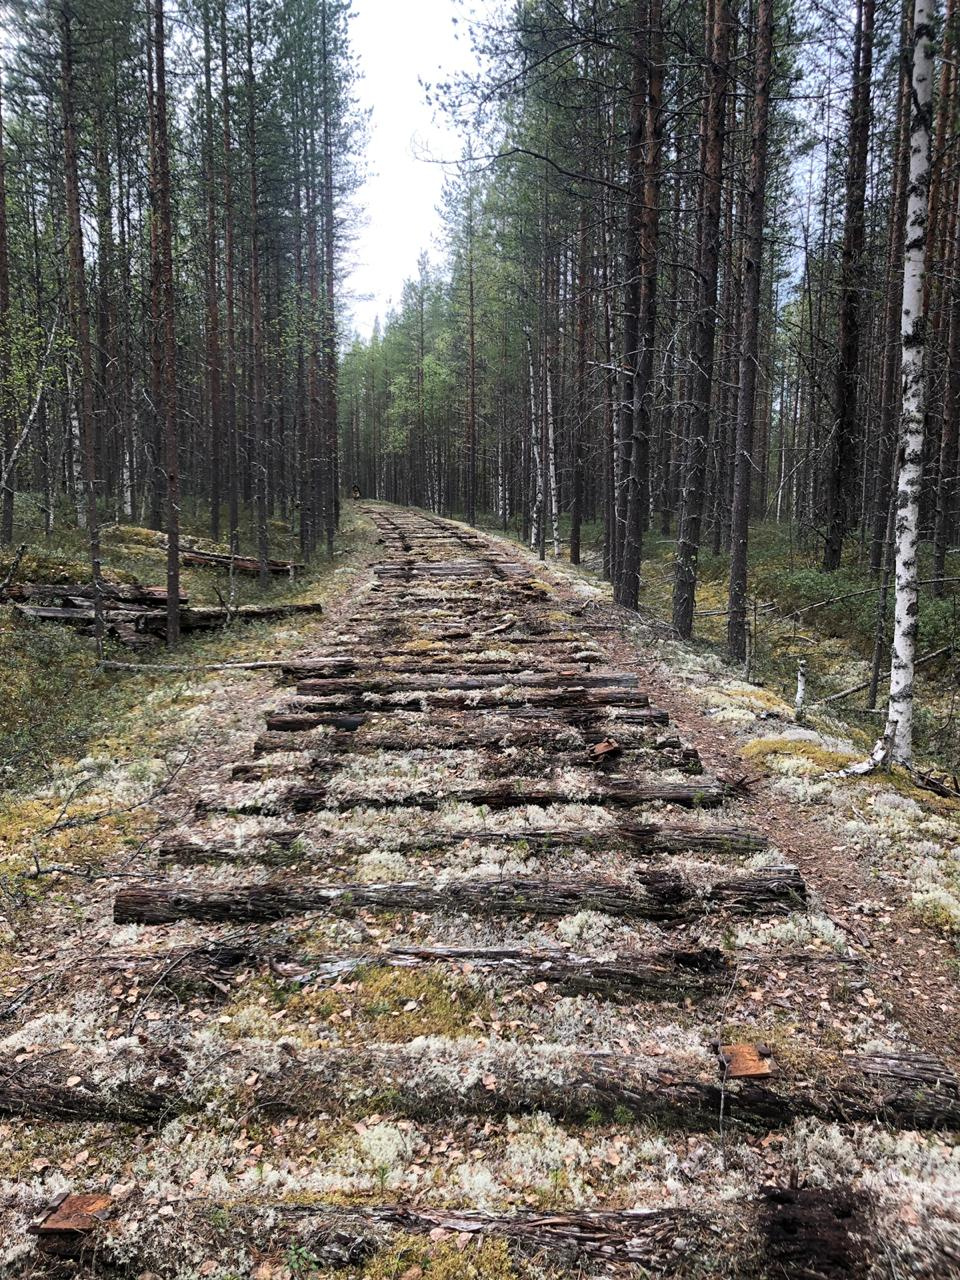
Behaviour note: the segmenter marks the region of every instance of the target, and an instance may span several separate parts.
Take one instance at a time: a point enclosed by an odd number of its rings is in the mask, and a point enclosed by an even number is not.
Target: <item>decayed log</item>
[[[455,881],[440,887],[421,882],[379,884],[265,883],[224,889],[194,885],[172,886],[136,885],[119,890],[114,901],[114,922],[158,924],[183,919],[214,921],[268,921],[311,912],[351,914],[364,909],[383,910],[469,912],[479,914],[554,917],[589,909],[618,917],[672,920],[694,917],[714,907],[737,913],[784,912],[798,908],[806,899],[806,885],[796,868],[768,868],[722,880],[699,891],[675,871],[654,869],[638,872],[632,885],[613,880],[476,879]]]
[[[466,730],[445,730],[426,723],[413,725],[406,731],[365,732],[357,736],[352,732],[335,732],[319,741],[305,733],[267,731],[256,739],[252,748],[254,761],[234,766],[246,777],[255,779],[261,759],[275,753],[301,752],[308,756],[321,750],[332,759],[339,756],[346,765],[346,758],[385,752],[470,750],[489,753],[493,759],[486,772],[492,777],[496,760],[503,759],[499,773],[509,765],[517,775],[529,775],[534,769],[549,770],[556,755],[573,757],[575,762],[600,767],[612,761],[628,760],[633,767],[653,771],[675,769],[696,777],[704,771],[696,750],[663,751],[643,742],[617,741],[614,755],[596,757],[585,742],[555,725],[553,734],[526,729],[517,731],[486,729],[478,725],[473,733]],[[506,748],[526,747],[523,754],[504,755]],[[263,770],[259,776],[267,776],[268,770]]]
[[[505,644],[509,647],[520,643],[495,635],[472,635],[472,648],[443,649],[439,647],[446,637],[429,636],[425,632],[418,639],[429,639],[433,647],[422,649],[382,645],[371,636],[363,636],[361,649],[358,654],[342,652],[346,641],[341,637],[328,637],[326,647],[318,650],[312,658],[284,662],[282,666],[290,668],[292,679],[322,674],[328,667],[345,674],[367,667],[382,672],[385,659],[390,661],[390,670],[403,670],[403,663],[410,663],[412,670],[439,668],[460,670],[464,664],[471,666],[482,662],[509,661],[504,659],[485,659],[482,655]],[[557,645],[550,645],[549,663],[578,663],[601,664],[606,660],[603,654],[587,645],[578,643],[575,638],[569,638],[564,642],[569,652],[556,653]],[[508,660],[522,662],[522,670],[530,669],[531,657],[519,652]],[[350,638],[349,645],[356,646],[357,638]],[[401,666],[392,665],[398,660]]]
[[[195,548],[181,548],[180,553],[181,562],[201,567],[212,567],[229,571],[232,566],[235,571],[246,574],[260,574],[260,562],[257,558],[202,551]],[[302,572],[306,566],[301,563],[268,559],[266,563],[267,570],[274,575]]]
[[[314,678],[301,680],[297,686],[297,694],[304,697],[324,697],[370,693],[385,695],[414,690],[465,691],[502,688],[567,689],[636,689],[637,676],[621,673],[584,674],[574,671],[532,671],[527,667],[506,679],[498,673],[457,675],[445,673],[371,675],[367,676]],[[630,705],[647,707],[649,703],[649,695],[636,692]]]
[[[509,746],[531,746],[541,752],[558,753],[584,753],[586,744],[568,738],[558,741],[539,730],[486,729],[479,725],[472,733],[468,728],[446,728],[442,725],[436,726],[432,723],[412,724],[407,732],[398,730],[368,731],[355,738],[354,732],[340,731],[325,737],[322,744],[327,751],[349,755],[358,755],[368,752],[421,750],[488,750],[498,752]],[[305,731],[303,737],[295,736],[297,730],[278,731],[274,729],[261,734],[254,742],[253,755],[258,757],[276,752],[317,749],[319,742]],[[562,735],[562,726],[555,725],[551,728],[555,735]],[[375,718],[369,716],[367,723],[371,724]]]
[[[357,711],[374,709],[396,711],[408,710],[417,704],[439,709],[457,709],[467,711],[505,710],[512,707],[590,709],[627,708],[649,712],[645,718],[658,723],[667,723],[667,714],[649,707],[648,695],[632,689],[593,689],[571,683],[556,689],[537,687],[512,687],[508,681],[500,688],[447,692],[441,688],[421,690],[413,687],[401,694],[367,695],[347,692],[340,694],[325,694],[323,703],[314,701],[318,694],[291,704],[292,709]]]
[[[444,832],[391,833],[389,847],[399,852],[414,850],[422,852],[455,848],[465,843],[500,849],[521,844],[525,855],[549,860],[591,851],[612,852],[646,858],[654,853],[752,853],[767,847],[766,838],[737,828],[723,828],[719,846],[714,828],[654,828],[668,833],[663,845],[649,843],[659,837],[644,833],[637,837],[635,824],[621,823],[602,830],[576,830],[562,827],[492,831],[483,827]],[[285,853],[299,833],[298,828],[283,828],[278,835],[268,831],[241,846],[229,841],[200,842],[177,838],[162,842],[156,850],[161,864],[195,865],[218,863],[284,865],[317,859],[315,854],[302,856]],[[324,861],[330,867],[368,850],[367,844],[357,845],[351,838],[323,837]]]
[[[191,1076],[179,1051],[166,1050],[168,1061],[131,1074],[121,1061],[112,1076],[100,1056],[40,1054],[0,1063],[0,1114],[75,1120],[112,1119],[150,1125],[162,1115],[186,1114],[205,1108],[214,1092],[220,1108],[254,1103],[259,1114],[351,1113],[359,1107],[429,1121],[455,1115],[504,1116],[543,1111],[564,1121],[596,1123],[598,1117],[684,1126],[693,1131],[710,1131],[727,1124],[763,1131],[806,1117],[847,1123],[881,1120],[889,1126],[928,1130],[960,1128],[960,1082],[941,1062],[916,1054],[884,1059],[882,1070],[874,1059],[810,1050],[802,1067],[781,1067],[770,1075],[724,1079],[721,1062],[707,1066],[701,1056],[671,1059],[668,1053],[644,1056],[540,1044],[476,1046],[471,1040],[433,1043],[357,1045],[332,1049],[290,1049],[274,1067],[260,1063],[253,1077],[243,1055]]]
[[[499,733],[501,738],[509,736],[512,743],[537,742],[541,735],[559,734],[567,727],[578,729],[587,744],[633,731],[642,734],[652,726],[666,723],[669,715],[661,709],[649,707],[618,711],[615,719],[607,718],[604,708],[560,708],[554,711],[540,708],[499,706],[490,710],[481,718],[464,711],[431,708],[428,728],[468,736],[476,734]],[[389,729],[396,730],[408,716],[416,717],[412,724],[425,725],[421,708],[407,704],[387,712],[375,711],[363,703],[361,709],[346,711],[309,700],[298,700],[289,704],[286,711],[268,715],[265,719],[267,729],[276,732],[300,732],[323,726],[353,730],[368,722],[372,726],[385,716],[389,718]]]
[[[51,602],[57,600],[73,599],[86,601],[95,599],[98,590],[90,583],[45,583],[24,582],[11,585],[2,594],[1,599],[22,602]],[[122,584],[103,581],[100,586],[99,595],[104,602],[114,601],[157,608],[166,606],[167,592],[163,586],[147,586],[139,584]],[[180,592],[181,605],[187,605],[189,598],[186,593]]]
[[[700,996],[718,989],[727,979],[728,965],[723,952],[716,948],[640,953],[624,953],[602,960],[557,949],[538,951],[520,949],[409,947],[363,955],[322,957],[314,961],[302,956],[296,963],[303,966],[297,981],[343,980],[372,967],[406,968],[439,965],[469,966],[472,971],[494,974],[500,979],[517,978],[526,982],[548,983],[569,992],[590,994],[614,1001],[643,997],[659,999]],[[271,970],[279,978],[290,972],[288,967],[272,964]]]
[[[283,679],[290,682],[308,679],[334,679],[354,676],[359,680],[397,675],[405,678],[419,674],[435,678],[452,671],[469,676],[492,675],[506,676],[531,672],[530,661],[517,658],[486,659],[469,653],[444,655],[427,654],[421,657],[411,655],[388,657],[365,653],[363,659],[337,661],[320,659],[281,663]],[[562,668],[551,666],[540,669],[551,675],[558,675]],[[582,677],[578,671],[568,679],[572,684],[581,681]],[[564,656],[564,662],[579,662],[574,656]],[[591,657],[590,662],[596,664],[599,658]]]
[[[592,768],[615,784],[619,779],[611,777],[611,766],[620,766],[626,758],[632,768],[655,773],[666,770],[677,770],[696,776],[703,771],[698,757],[657,752],[611,744],[609,754],[593,755],[585,745],[566,741],[537,743],[522,753],[505,753],[503,744],[496,738],[471,743],[453,739],[450,735],[419,736],[378,734],[357,738],[347,734],[337,735],[336,744],[329,737],[313,742],[274,733],[265,741],[261,738],[254,743],[254,759],[238,762],[231,767],[231,780],[255,783],[270,778],[331,778],[360,758],[374,759],[386,752],[412,752],[430,753],[440,750],[468,749],[482,754],[479,776],[488,779],[510,778],[514,785],[522,785],[520,779],[547,776],[556,765],[555,757],[559,752],[573,758],[573,763]],[[274,753],[299,756],[298,760],[277,762],[268,758]]]
[[[42,606],[19,604],[14,604],[13,608],[18,615],[36,621],[52,621],[80,627],[94,626],[96,622],[96,613],[93,605],[66,606]],[[159,625],[166,617],[165,611],[130,606],[126,608],[107,608],[102,611],[103,622],[110,624],[137,624],[146,619],[152,624]]]
[[[614,1002],[646,999],[663,1000],[700,999],[729,985],[729,967],[723,952],[713,947],[622,953],[602,960],[557,948],[540,950],[496,948],[400,947],[382,951],[315,954],[277,949],[261,939],[251,938],[236,942],[213,942],[175,952],[119,954],[96,958],[96,965],[110,972],[139,975],[137,980],[177,986],[210,977],[222,981],[238,968],[268,971],[276,982],[298,986],[354,981],[379,968],[403,969],[451,967],[496,977],[498,983],[551,985],[571,994],[588,994]]]
[[[240,860],[267,862],[271,848],[281,854],[287,853],[301,832],[295,827],[278,827],[259,834],[255,839],[240,846],[228,840],[209,842],[198,841],[174,834],[165,837],[156,845],[156,853],[161,864],[191,865]],[[277,859],[288,863],[292,858]]]
[[[505,1240],[513,1252],[565,1266],[567,1275],[581,1274],[582,1264],[638,1268],[641,1275],[688,1276],[691,1258],[704,1273],[735,1275],[741,1280],[768,1280],[773,1275],[790,1280],[864,1280],[875,1258],[888,1256],[888,1245],[874,1220],[870,1196],[843,1188],[835,1191],[769,1189],[757,1199],[744,1197],[724,1204],[702,1203],[695,1210],[657,1207],[626,1210],[517,1210],[500,1215],[473,1209],[384,1204],[350,1205],[232,1198],[226,1203],[192,1197],[181,1203],[175,1221],[153,1216],[147,1229],[137,1216],[127,1232],[123,1204],[111,1221],[110,1239],[98,1245],[101,1257],[143,1270],[193,1260],[189,1242],[209,1238],[214,1253],[220,1233],[232,1242],[239,1235],[280,1256],[294,1248],[308,1250],[316,1265],[331,1269],[354,1268],[391,1243],[397,1233],[456,1243],[459,1249],[485,1237]],[[943,1268],[925,1273],[947,1277],[953,1270],[948,1245],[942,1250]],[[464,1275],[472,1260],[469,1250],[463,1254]],[[938,1253],[941,1247],[932,1242],[924,1251]]]
[[[280,663],[285,677],[290,680],[354,674],[361,671],[380,676],[387,673],[410,674],[420,672],[441,674],[445,671],[485,674],[531,671],[532,654],[525,653],[495,658],[485,657],[483,648],[450,650],[430,649],[420,652],[394,648],[380,648],[365,645],[362,654],[356,657],[333,655]],[[566,666],[600,665],[605,661],[603,655],[570,645],[568,653],[551,652],[549,659],[540,658],[537,669],[554,672]]]
[[[84,1087],[83,1076],[72,1070],[65,1071],[54,1065],[56,1058],[41,1054],[38,1058],[18,1063],[12,1060],[0,1061],[0,1114],[11,1116],[38,1116],[67,1121],[112,1121],[151,1126],[170,1107],[170,1100],[166,1070],[159,1064],[155,1073],[131,1082],[120,1075],[105,1088],[100,1084]],[[89,1078],[96,1078],[90,1063]],[[158,1078],[162,1083],[154,1088],[153,1081]]]
[[[721,827],[682,826],[635,823],[624,821],[618,825],[619,834],[638,852],[659,853],[680,853],[699,852],[719,854],[752,854],[769,848],[768,837],[748,829],[733,826]]]
[[[270,800],[294,812],[308,812],[327,807],[343,810],[360,807],[374,808],[417,807],[427,810],[435,810],[445,803],[457,802],[487,807],[494,810],[527,806],[543,807],[570,802],[602,806],[631,807],[658,802],[696,809],[717,807],[737,792],[727,784],[706,782],[701,785],[642,783],[631,780],[611,779],[604,784],[573,797],[568,792],[548,784],[522,783],[518,780],[503,784],[488,784],[451,790],[443,795],[420,793],[396,796],[377,794],[349,797],[331,795],[327,787],[306,785],[291,787],[281,798]]]
[[[317,614],[323,611],[320,603],[294,603],[281,605],[245,605],[229,611],[223,608],[205,606],[184,608],[180,613],[181,630],[188,631],[220,628],[231,621],[270,621],[297,614]],[[121,607],[108,607],[103,610],[103,618],[106,623],[118,626],[130,624],[139,632],[160,635],[165,634],[167,619],[166,609],[119,602]],[[63,607],[14,604],[13,608],[22,616],[37,621],[54,621],[83,628],[96,625],[96,614],[93,604],[87,604],[84,598],[79,604]]]
[[[315,713],[278,713],[267,715],[265,721],[268,731],[275,732],[301,732],[324,726],[328,726],[341,731],[349,732],[357,730],[367,721],[368,717],[365,713],[347,713],[322,711]]]
[[[243,605],[231,610],[213,606],[191,607],[181,611],[181,630],[211,629],[220,627],[231,621],[269,621],[302,614],[311,615],[323,613],[322,605],[318,602],[269,605]],[[165,614],[162,628],[153,614],[145,615],[138,624],[145,630],[157,631],[165,628]]]
[[[604,830],[579,831],[563,827],[491,831],[484,827],[447,832],[392,833],[388,845],[396,851],[413,850],[421,852],[454,848],[466,843],[501,849],[520,844],[526,856],[548,859],[594,850],[646,857],[657,853],[720,854],[751,854],[769,847],[766,837],[741,828],[658,827],[654,824],[619,823]],[[266,832],[240,846],[231,841],[207,842],[178,839],[166,840],[157,847],[158,860],[165,865],[199,865],[210,863],[289,865],[299,862],[316,862],[316,854],[288,854],[292,842],[300,833],[297,828],[282,828],[278,833]],[[368,845],[326,835],[323,844],[325,865],[333,866],[368,850]]]

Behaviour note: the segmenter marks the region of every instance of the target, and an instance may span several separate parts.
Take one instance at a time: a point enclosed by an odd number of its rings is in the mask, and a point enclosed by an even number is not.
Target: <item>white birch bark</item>
[[[133,484],[134,472],[134,460],[137,451],[136,442],[138,438],[137,420],[136,413],[133,411],[129,435],[125,434],[121,447],[122,461],[122,494],[123,512],[125,519],[133,521],[135,496]]]
[[[528,330],[525,334],[528,356],[531,433],[531,465],[534,487],[534,499],[532,507],[530,546],[535,548],[539,545],[540,533],[540,524],[543,517],[544,497],[542,481],[542,462],[540,448],[540,435],[537,408],[536,381],[533,356],[532,341]]]
[[[86,507],[84,501],[84,485],[82,465],[82,447],[79,416],[76,401],[72,373],[68,363],[66,378],[69,409],[70,456],[72,488],[78,530],[86,528]]]
[[[554,555],[554,559],[560,559],[561,554],[558,501],[558,483],[556,461],[555,428],[549,360],[545,364],[547,429],[548,437],[548,470],[550,493],[551,527]]]
[[[912,756],[914,677],[918,616],[917,581],[919,538],[919,508],[926,399],[924,368],[924,274],[928,211],[933,73],[933,0],[915,0],[913,50],[909,185],[908,189],[901,324],[902,356],[902,398],[896,515],[895,608],[887,736],[893,738],[892,756],[898,762],[909,764]]]

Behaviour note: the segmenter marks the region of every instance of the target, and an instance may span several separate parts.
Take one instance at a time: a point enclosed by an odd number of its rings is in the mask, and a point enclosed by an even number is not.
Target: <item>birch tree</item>
[[[895,608],[890,691],[886,740],[892,743],[892,758],[908,765],[912,757],[914,674],[918,620],[918,579],[919,515],[926,403],[924,294],[930,167],[930,147],[933,77],[933,0],[915,0],[913,41],[910,158],[901,321],[902,397],[896,515]]]

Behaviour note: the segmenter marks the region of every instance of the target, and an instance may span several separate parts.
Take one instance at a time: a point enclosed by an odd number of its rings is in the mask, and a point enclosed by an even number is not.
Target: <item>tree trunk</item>
[[[220,34],[220,73],[222,128],[222,182],[224,217],[224,294],[226,335],[224,412],[228,455],[227,460],[229,539],[231,553],[239,551],[239,458],[236,382],[235,256],[232,181],[232,148],[229,85],[227,23],[227,0],[220,0],[219,14]]]
[[[0,78],[0,450],[0,465],[3,471],[4,481],[0,495],[0,546],[11,545],[13,541],[14,499],[16,489],[15,428],[10,381],[11,367],[11,338],[10,283],[7,220],[6,171],[2,106],[2,78]]]
[[[726,104],[729,70],[728,56],[731,21],[729,0],[709,0],[707,17],[709,60],[706,97],[701,126],[701,175],[698,222],[698,238],[700,246],[698,299],[691,343],[691,422],[684,469],[681,521],[677,543],[673,606],[673,625],[682,639],[692,635],[700,540],[704,506],[717,318],[717,291]]]
[[[952,256],[952,269],[947,286],[948,304],[948,337],[946,355],[946,386],[944,391],[941,421],[941,435],[937,473],[935,518],[934,522],[933,595],[941,599],[945,593],[944,582],[947,551],[954,524],[954,509],[958,446],[958,424],[960,420],[960,283],[956,277],[960,266],[960,216],[955,216],[955,232]]]
[[[261,587],[266,588],[270,583],[267,499],[267,467],[264,428],[263,328],[260,282],[260,232],[258,202],[258,170],[256,120],[256,85],[254,74],[251,0],[245,2],[246,53],[246,90],[248,101],[247,138],[249,173],[250,241],[249,276],[251,343],[251,418],[253,425],[254,498],[256,511],[257,539]]]
[[[632,387],[632,415],[633,439],[630,454],[630,475],[625,517],[626,525],[618,602],[628,608],[637,609],[639,594],[639,577],[643,534],[647,525],[650,499],[649,465],[653,391],[652,383],[656,329],[661,150],[662,145],[663,39],[661,24],[662,10],[661,0],[646,0],[646,23],[648,30],[646,85],[643,132],[642,199],[638,232],[639,243],[638,266],[640,275],[636,340],[637,348]]]
[[[323,224],[325,295],[323,334],[325,453],[325,527],[328,558],[334,555],[334,539],[339,517],[338,468],[338,397],[337,388],[338,370],[337,329],[335,307],[335,259],[336,235],[333,173],[334,157],[333,128],[334,101],[330,79],[331,53],[328,23],[327,0],[321,0],[323,122]]]
[[[895,610],[888,722],[893,728],[893,757],[901,763],[911,763],[913,742],[914,672],[918,624],[918,592],[919,510],[926,406],[924,285],[930,164],[930,143],[933,77],[933,0],[915,0],[913,43],[909,183],[908,187],[902,308],[902,401],[896,513]]]
[[[746,661],[746,618],[747,562],[752,470],[753,432],[756,407],[756,388],[759,356],[760,284],[762,262],[774,23],[773,0],[760,0],[757,19],[752,144],[747,196],[746,236],[743,257],[744,280],[742,306],[743,325],[735,440],[734,479],[731,532],[731,559],[728,605],[728,651],[733,661]]]
[[[863,375],[860,365],[861,299],[863,291],[863,264],[865,229],[865,199],[869,134],[875,0],[859,0],[855,39],[849,151],[846,182],[846,198],[837,341],[838,351],[835,397],[835,417],[825,477],[826,535],[822,566],[828,573],[839,568],[844,537],[851,521],[856,472],[859,384]]]
[[[648,0],[637,0],[632,10],[631,57],[631,86],[627,159],[627,207],[624,230],[623,268],[624,276],[623,317],[619,412],[617,416],[617,448],[615,458],[615,549],[614,596],[617,602],[636,608],[636,581],[641,549],[634,544],[636,530],[628,520],[631,494],[638,475],[633,468],[633,455],[636,447],[635,386],[639,354],[641,287],[641,239],[643,219],[644,177],[644,128],[647,117],[647,83],[649,50],[647,26]],[[634,496],[634,512],[638,499]]]
[[[163,0],[154,0],[155,90],[155,140],[160,270],[160,293],[163,311],[163,397],[167,514],[167,609],[166,642],[169,648],[177,643],[180,629],[179,544],[180,488],[176,352],[175,297],[173,266],[171,195],[165,73],[165,38]]]
[[[76,340],[80,382],[79,401],[79,429],[84,495],[84,508],[94,585],[99,585],[101,580],[100,541],[97,501],[97,480],[92,349],[85,269],[78,166],[78,148],[75,109],[74,38],[72,13],[65,4],[59,14],[61,43],[60,56],[60,92],[64,147],[64,185],[67,213],[69,296]],[[98,594],[95,608],[98,646],[102,643],[102,611]],[[78,402],[71,396],[71,408]]]
[[[212,85],[212,54],[210,0],[204,0],[203,9],[204,85],[204,153],[206,216],[207,361],[207,391],[210,420],[210,534],[212,541],[219,541],[222,491],[223,410],[222,401],[218,259],[218,242],[216,225],[214,139]]]

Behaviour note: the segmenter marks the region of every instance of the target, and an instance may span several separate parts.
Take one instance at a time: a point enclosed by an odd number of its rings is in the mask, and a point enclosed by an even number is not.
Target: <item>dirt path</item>
[[[762,799],[741,790],[725,739],[677,692],[683,735],[670,720],[672,689],[623,639],[617,615],[499,541],[421,514],[371,507],[383,558],[277,687],[260,674],[208,715],[202,753],[185,766],[165,800],[166,826],[147,859],[74,891],[47,919],[61,940],[56,961],[35,948],[24,960],[31,981],[7,1017],[0,1057],[1,1276],[56,1274],[54,1256],[86,1254],[93,1274],[192,1276],[546,1277],[605,1274],[833,1277],[960,1274],[959,1163],[950,1139],[960,1120],[960,1089],[924,1019],[894,1021],[868,950],[814,928],[810,885],[829,898],[812,845],[784,815],[767,822]]]

